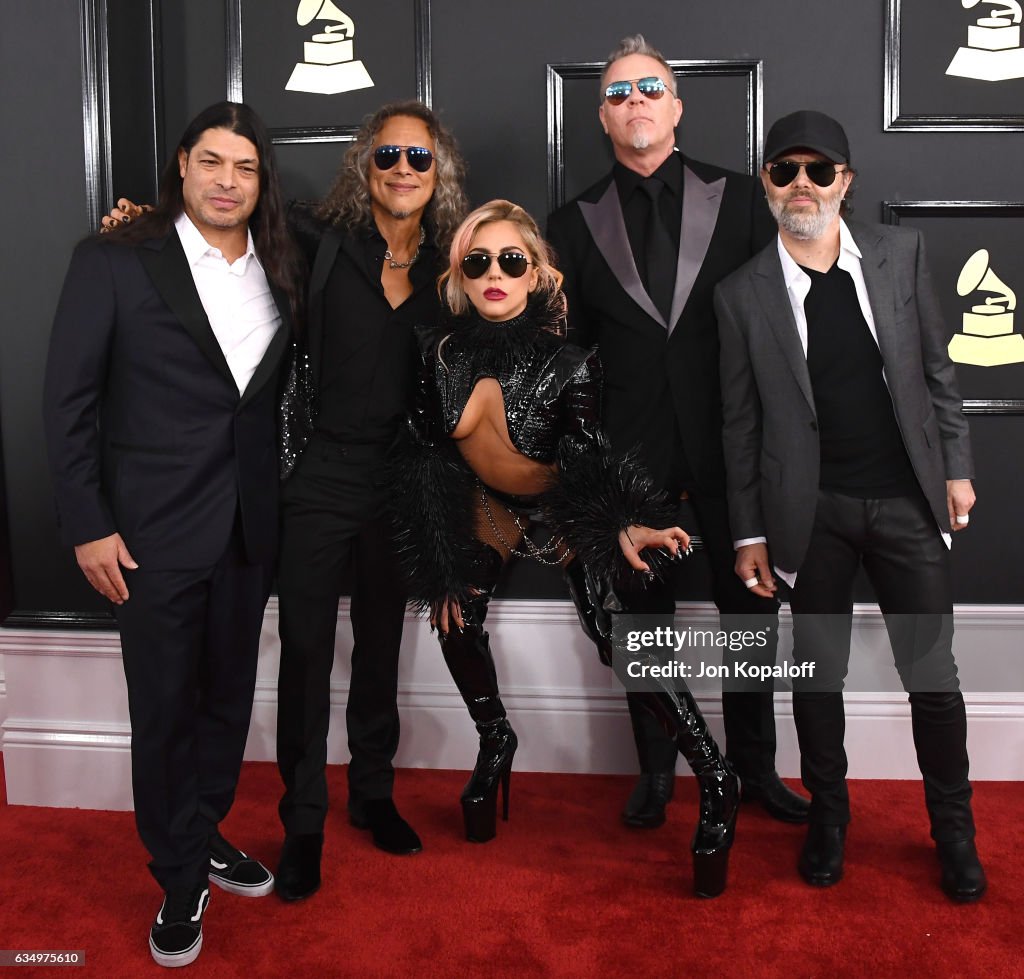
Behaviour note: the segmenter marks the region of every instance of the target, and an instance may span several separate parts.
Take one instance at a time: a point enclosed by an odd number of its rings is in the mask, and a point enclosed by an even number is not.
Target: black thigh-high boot
[[[462,605],[464,626],[460,629],[452,623],[447,634],[438,633],[444,659],[480,735],[480,747],[475,767],[461,795],[461,800],[467,839],[473,842],[486,842],[495,837],[497,795],[499,782],[503,793],[503,817],[507,822],[512,762],[518,743],[500,698],[495,668],[488,637],[483,625],[492,588],[502,564],[500,555],[491,549],[489,556],[488,579],[480,594]]]
[[[700,818],[692,843],[695,894],[704,897],[715,897],[724,891],[727,878],[728,854],[733,841],[739,800],[739,781],[708,729],[702,713],[682,679],[676,679],[674,688],[666,679],[650,680],[651,689],[631,693],[656,717],[675,742],[697,779],[701,795]],[[576,560],[565,569],[571,593],[584,632],[596,643],[603,662],[610,664],[612,659],[613,633],[611,616],[600,593],[601,585],[594,582]],[[658,665],[652,656],[650,665]]]
[[[701,897],[716,897],[726,888],[729,851],[733,842],[739,802],[739,781],[731,766],[720,751],[696,702],[682,680],[676,679],[676,688],[659,681],[659,689],[636,694],[661,721],[669,733],[674,736],[680,753],[684,757],[697,779],[700,792],[700,817],[692,843],[695,894]]]

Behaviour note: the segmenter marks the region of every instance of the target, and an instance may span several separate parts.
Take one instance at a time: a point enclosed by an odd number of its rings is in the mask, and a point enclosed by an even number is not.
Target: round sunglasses
[[[407,146],[387,144],[376,147],[373,152],[374,164],[378,170],[385,171],[392,169],[398,162],[403,151],[409,166],[418,173],[424,173],[430,169],[434,159],[432,151],[427,148],[419,146]]]
[[[838,173],[845,172],[846,168],[837,168],[836,164],[829,161],[815,161],[808,163],[801,163],[794,161],[785,160],[777,162],[764,164],[772,183],[775,187],[784,187],[790,184],[797,178],[801,167],[805,169],[808,178],[816,185],[822,187],[827,187],[833,184]]]
[[[655,76],[648,76],[637,79],[616,81],[608,85],[605,90],[605,98],[611,105],[616,106],[621,104],[629,98],[634,84],[639,92],[650,100],[657,100],[662,98],[666,91],[666,84],[662,79]]]
[[[496,259],[502,272],[513,278],[518,278],[524,275],[531,263],[523,253],[519,251],[510,250],[495,254],[480,252],[473,252],[466,255],[462,261],[462,271],[464,276],[469,279],[478,279],[488,272],[492,263],[492,259]]]

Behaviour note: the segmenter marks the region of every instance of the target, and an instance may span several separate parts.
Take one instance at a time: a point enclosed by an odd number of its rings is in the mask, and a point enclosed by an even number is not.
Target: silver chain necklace
[[[392,251],[388,248],[384,254],[384,258],[388,263],[390,269],[395,270],[407,269],[416,262],[419,257],[421,248],[425,241],[425,230],[421,225],[419,239],[416,250],[412,256],[405,262],[395,262]]]

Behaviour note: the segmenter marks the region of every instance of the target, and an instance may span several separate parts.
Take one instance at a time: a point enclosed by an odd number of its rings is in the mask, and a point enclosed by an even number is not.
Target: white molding
[[[130,731],[117,632],[5,630],[0,630],[0,716],[9,801],[14,804],[130,809]],[[522,742],[515,764],[519,770],[628,773],[636,767],[624,697],[612,674],[597,662],[568,601],[498,601],[493,602],[487,621],[496,652],[503,699]],[[404,732],[396,761],[399,767],[469,768],[476,753],[475,732],[424,620],[407,616],[398,692]],[[845,694],[850,775],[856,778],[918,778],[905,693],[852,691]],[[1019,691],[966,692],[973,779],[1024,779],[1024,672]],[[252,721],[246,755],[248,760],[273,760],[277,698],[277,601],[272,597],[265,616]],[[1024,606],[957,606],[957,654],[964,674],[972,652],[999,650],[1024,630]],[[333,764],[347,761],[344,714],[348,693],[348,654],[351,642],[347,599],[339,605],[338,655],[331,683],[332,719],[328,758]],[[789,693],[775,695],[779,737],[778,768],[787,777],[798,776],[799,762]],[[858,605],[853,612],[859,639],[869,646],[882,637],[885,626],[877,606]],[[717,620],[711,603],[692,603],[679,605],[679,622],[699,627]],[[715,735],[723,735],[719,696],[697,690],[695,694]],[[1016,647],[997,661],[1021,672]],[[781,628],[785,637],[791,619],[784,609]]]

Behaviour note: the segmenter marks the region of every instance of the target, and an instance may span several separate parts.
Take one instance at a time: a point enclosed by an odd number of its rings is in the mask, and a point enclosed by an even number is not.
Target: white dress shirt
[[[266,275],[255,251],[251,232],[247,232],[246,254],[229,264],[219,249],[210,245],[183,211],[174,223],[197,290],[213,332],[224,354],[240,394],[244,391],[281,323],[281,317],[270,290]]]
[[[785,247],[780,234],[776,239],[785,283],[802,348],[806,358],[808,341],[806,316],[804,304],[811,287],[811,278],[792,257]],[[876,328],[861,265],[862,254],[845,222],[840,217],[840,252],[836,263],[840,269],[847,272],[853,281],[860,309],[874,340],[878,343]],[[775,566],[774,572],[792,588],[798,574],[783,571]],[[756,543],[766,543],[766,537],[756,537],[734,541],[734,548]],[[951,547],[951,535],[943,531],[942,536],[947,548]],[[883,380],[888,385],[883,366]]]

